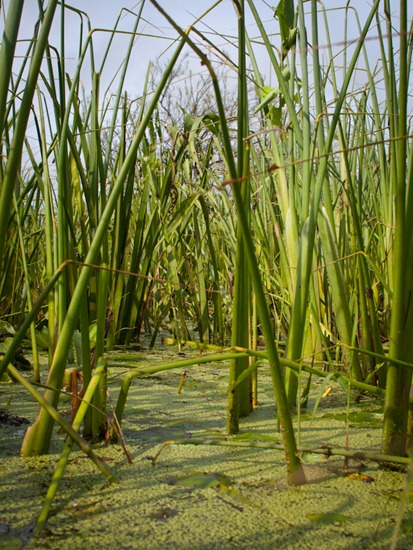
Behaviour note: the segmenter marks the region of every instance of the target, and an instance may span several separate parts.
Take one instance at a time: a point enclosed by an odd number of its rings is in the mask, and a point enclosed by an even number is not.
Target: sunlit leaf
[[[258,106],[255,110],[254,112],[257,113],[260,111],[276,98],[278,94],[282,93],[281,92],[279,88],[272,88],[264,87],[263,90],[265,95],[263,100]]]
[[[274,11],[274,16],[279,20],[280,26],[281,37],[283,42],[289,38],[289,29],[293,28],[294,22],[294,4],[293,0],[280,0],[280,1]]]
[[[274,11],[274,16],[278,19],[280,26],[280,30],[283,47],[283,56],[294,45],[297,33],[297,29],[294,25],[294,12],[295,12],[293,0],[281,0]]]
[[[272,124],[277,127],[281,127],[282,125],[282,109],[283,108],[272,105],[269,109],[269,117],[270,119]]]

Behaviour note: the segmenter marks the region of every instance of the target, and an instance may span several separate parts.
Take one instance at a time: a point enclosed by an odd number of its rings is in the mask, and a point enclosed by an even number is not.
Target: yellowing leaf
[[[353,473],[346,474],[345,477],[348,477],[346,478],[351,479],[361,481],[365,483],[371,483],[375,481],[374,478],[365,474],[361,474],[356,472],[351,472]]]

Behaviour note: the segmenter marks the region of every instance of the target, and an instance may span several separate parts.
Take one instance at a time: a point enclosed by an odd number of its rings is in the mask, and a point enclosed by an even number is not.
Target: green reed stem
[[[37,519],[36,524],[35,536],[39,535],[44,527],[48,519],[53,501],[55,497],[72,449],[74,443],[74,439],[68,435],[60,458],[55,470],[52,480],[48,490],[40,513]],[[84,395],[72,424],[72,428],[77,433],[81,426],[81,424],[90,405],[94,394],[99,385],[101,378],[106,375],[106,359],[100,359]],[[117,481],[114,476],[110,473],[110,481]]]
[[[230,178],[234,182],[231,186],[237,209],[239,225],[242,229],[242,234],[245,245],[245,250],[250,274],[257,301],[257,309],[261,322],[262,330],[267,346],[274,392],[284,440],[288,481],[291,485],[299,485],[306,482],[302,465],[296,453],[296,444],[294,430],[284,387],[281,365],[274,339],[274,332],[266,300],[265,293],[255,252],[254,243],[251,235],[250,226],[241,190],[237,181],[237,174],[227,122],[219,84],[216,74],[207,56],[193,43],[164,11],[155,0],[150,0],[167,19],[181,36],[185,36],[187,42],[199,57],[209,72],[215,93],[221,124],[223,146],[225,153]]]
[[[10,151],[6,163],[0,198],[0,260],[3,264],[9,216],[12,209],[13,193],[18,175],[27,125],[31,110],[33,98],[50,31],[58,1],[59,0],[50,0],[47,6],[39,35],[37,39],[25,85],[14,132]],[[24,3],[18,1],[13,9],[12,16],[12,29],[10,38],[17,39],[18,19]],[[9,57],[13,55],[15,44],[7,44],[3,41],[0,56],[5,58],[0,60],[5,61],[7,68],[13,62]],[[1,82],[0,94],[7,98],[7,92],[3,88],[8,86],[8,79]],[[4,123],[4,112],[0,121]],[[7,78],[7,71],[4,78]]]
[[[94,264],[97,259],[119,197],[131,169],[133,170],[137,151],[152,117],[168,78],[181,52],[186,41],[184,37],[180,42],[173,55],[165,71],[132,141],[129,151],[121,168],[100,220],[85,260],[85,264]],[[93,270],[91,267],[84,267],[79,276],[62,328],[50,369],[47,383],[52,389],[45,392],[46,399],[52,404],[56,405],[58,400],[68,354],[70,349],[72,337],[78,320],[79,311],[86,287]],[[22,455],[32,454],[35,448],[37,454],[48,453],[53,427],[53,420],[43,408],[39,413],[37,420],[26,432],[22,446]],[[69,100],[69,105],[73,98],[74,88]],[[81,69],[79,67],[77,78]]]

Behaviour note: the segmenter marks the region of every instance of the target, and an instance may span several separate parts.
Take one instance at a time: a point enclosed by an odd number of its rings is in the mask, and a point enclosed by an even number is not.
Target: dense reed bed
[[[307,397],[298,393],[299,381],[321,376],[385,396],[382,454],[405,457],[408,449],[412,357],[413,225],[413,157],[410,139],[412,36],[408,2],[374,1],[363,19],[350,3],[332,11],[315,0],[281,0],[274,12],[258,0],[234,0],[233,28],[237,28],[236,56],[225,51],[226,36],[202,32],[202,18],[184,31],[156,0],[137,2],[135,13],[122,11],[111,29],[92,30],[87,14],[62,1],[39,2],[39,17],[32,37],[20,36],[19,27],[25,3],[15,0],[2,6],[4,32],[0,52],[0,126],[1,130],[0,217],[0,314],[5,330],[17,332],[0,366],[1,375],[8,369],[40,403],[39,416],[26,433],[22,447],[23,456],[47,453],[56,419],[92,458],[93,451],[57,413],[60,392],[69,360],[81,372],[84,395],[89,395],[72,424],[86,439],[103,437],[121,421],[106,415],[106,362],[117,344],[129,346],[144,336],[154,345],[160,330],[168,329],[179,343],[190,340],[231,349],[214,356],[214,360],[231,360],[227,431],[234,433],[254,405],[260,361],[269,362],[290,484],[305,483],[291,418]],[[150,6],[176,35],[168,61],[155,83],[149,65],[141,97],[135,99],[127,89],[130,61]],[[204,66],[203,87],[208,81],[214,100],[183,105],[177,117],[166,109],[178,92],[169,84],[187,51]],[[67,72],[65,19],[75,11],[79,26],[78,62],[74,73]],[[30,338],[34,358],[31,382],[11,365],[22,339]],[[119,33],[126,34],[129,43],[123,51],[115,85],[101,89],[114,70],[109,60]],[[47,381],[41,379],[38,360],[39,344],[48,350],[49,364]],[[333,19],[340,16],[345,22],[341,36],[331,35]],[[96,40],[104,35],[107,48],[96,65]],[[234,79],[235,93],[220,74],[223,62]],[[233,109],[228,109],[228,85],[237,99]],[[118,29],[124,15],[132,23],[128,32]],[[273,35],[267,17],[276,15],[277,34]],[[58,44],[50,33],[52,24],[60,26]],[[270,74],[262,74],[263,54]],[[200,80],[192,79],[188,88],[195,90]],[[220,8],[211,2],[207,12]],[[265,354],[255,351],[263,343]]]

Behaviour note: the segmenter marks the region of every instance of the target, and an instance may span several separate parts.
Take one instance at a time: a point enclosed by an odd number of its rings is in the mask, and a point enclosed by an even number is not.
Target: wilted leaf
[[[289,35],[289,29],[293,28],[294,22],[294,4],[293,0],[281,0],[274,11],[275,16],[279,21],[280,25],[280,29],[281,35],[283,42],[288,39]]]
[[[314,453],[303,453],[299,455],[301,460],[304,464],[316,464],[327,461],[328,460],[326,456],[322,454]]]
[[[363,474],[356,472],[352,472],[344,475],[349,479],[356,480],[366,483],[371,483],[375,481],[373,477]]]
[[[178,478],[174,484],[179,485],[189,488],[197,488],[202,489],[212,487],[227,487],[231,484],[231,480],[226,476],[222,474],[214,473],[195,473]]]
[[[9,536],[0,536],[0,550],[19,550],[23,547],[23,543],[21,539],[17,537]]]
[[[167,508],[162,508],[153,512],[149,513],[148,515],[151,519],[160,520],[165,520],[174,517],[178,514],[178,510],[172,509],[165,507]]]
[[[180,427],[178,426],[154,426],[149,428],[144,429],[134,432],[134,436],[140,439],[151,441],[165,441],[179,439],[186,439],[192,437],[189,433]]]
[[[247,432],[239,434],[238,434],[233,437],[233,440],[238,441],[268,441],[277,442],[280,440],[276,436],[272,436],[259,433],[260,432]]]
[[[345,421],[348,419],[349,422],[353,424],[360,424],[367,425],[370,427],[382,427],[382,415],[369,412],[352,412],[348,413],[344,412],[342,413],[327,413],[322,416],[322,418],[328,418],[340,421]]]
[[[14,336],[15,334],[15,330],[13,326],[9,323],[3,320],[0,320],[0,336],[11,335],[9,336]]]
[[[310,521],[326,523],[343,523],[348,521],[352,521],[351,517],[342,514],[328,513],[323,514],[310,514],[306,516]]]

